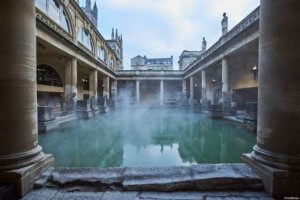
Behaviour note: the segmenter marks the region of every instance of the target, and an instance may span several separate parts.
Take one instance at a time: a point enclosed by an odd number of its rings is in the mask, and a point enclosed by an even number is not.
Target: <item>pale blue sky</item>
[[[145,55],[150,58],[153,57],[167,57],[174,56],[174,69],[178,69],[178,58],[183,50],[201,50],[202,37],[206,37],[209,47],[218,40],[221,35],[221,21],[223,12],[226,12],[229,18],[229,28],[231,28],[239,22],[259,5],[259,0],[96,0],[99,9],[98,24],[98,28],[101,33],[106,39],[110,39],[112,27],[117,28],[123,36],[124,44],[124,69],[130,69],[130,59],[137,55]],[[81,5],[85,5],[85,0],[80,0]]]

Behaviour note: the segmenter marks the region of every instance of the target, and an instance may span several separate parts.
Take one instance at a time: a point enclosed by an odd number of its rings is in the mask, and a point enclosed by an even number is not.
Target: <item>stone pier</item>
[[[299,104],[300,100],[300,70],[299,66],[300,60],[299,54],[300,50],[300,11],[300,1],[296,0],[277,1],[271,0],[261,0],[259,52],[259,65],[258,80],[259,84],[258,91],[258,110],[257,143],[252,153],[243,156],[243,160],[247,162],[263,179],[267,191],[277,198],[290,197],[300,197],[300,136],[299,132],[300,116],[300,108]]]
[[[52,155],[45,155],[38,143],[37,106],[36,63],[36,35],[35,4],[33,0],[11,0],[0,2],[0,24],[2,28],[0,35],[0,93],[1,97],[0,112],[0,183],[13,183],[18,196],[21,197],[31,190],[33,186],[33,181],[37,176],[54,162]]]

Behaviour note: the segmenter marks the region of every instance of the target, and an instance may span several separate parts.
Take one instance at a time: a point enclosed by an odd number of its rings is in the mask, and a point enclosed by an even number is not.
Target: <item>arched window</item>
[[[78,34],[78,41],[82,44],[88,49],[92,52],[93,52],[93,43],[91,35],[87,29],[83,28],[81,28]]]
[[[104,48],[101,46],[98,50],[98,58],[103,61],[106,62],[107,58],[107,54]]]
[[[37,83],[43,85],[47,85],[59,87],[63,87],[63,84],[61,78],[58,73],[57,73],[55,69],[48,65],[42,64],[37,66]]]
[[[110,59],[110,63],[109,64],[110,68],[113,68],[114,66],[114,60],[112,56]]]
[[[54,21],[58,24],[65,30],[69,33],[71,33],[70,22],[70,21],[64,9],[64,6],[57,0],[36,0],[36,6],[46,14]]]

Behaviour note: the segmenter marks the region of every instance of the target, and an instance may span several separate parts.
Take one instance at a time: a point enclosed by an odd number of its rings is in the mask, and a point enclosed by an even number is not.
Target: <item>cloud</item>
[[[178,61],[179,56],[183,50],[201,50],[202,37],[205,36],[209,46],[216,42],[221,35],[221,21],[223,12],[226,12],[229,17],[229,29],[234,26],[259,5],[259,0],[166,0],[97,0],[98,7],[100,4],[100,18],[99,23],[100,31],[106,38],[110,36],[111,27],[118,27],[123,34],[124,42],[124,62],[127,69],[130,64],[130,59],[138,54],[145,55],[149,57],[165,57],[174,56],[174,64]]]

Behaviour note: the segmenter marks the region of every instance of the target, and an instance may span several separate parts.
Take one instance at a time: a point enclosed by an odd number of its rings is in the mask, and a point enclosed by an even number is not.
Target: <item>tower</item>
[[[86,4],[85,8],[87,11],[91,11],[91,0],[86,0]]]
[[[87,16],[91,21],[96,28],[97,28],[98,16],[98,10],[96,2],[95,2],[92,10],[91,4],[91,0],[86,0],[86,2],[85,7],[82,7],[82,9]]]
[[[114,28],[112,28],[111,40],[114,40]]]
[[[97,6],[96,1],[95,1],[92,12],[92,16],[93,15],[95,19],[95,23],[97,24],[98,20],[98,10]]]

